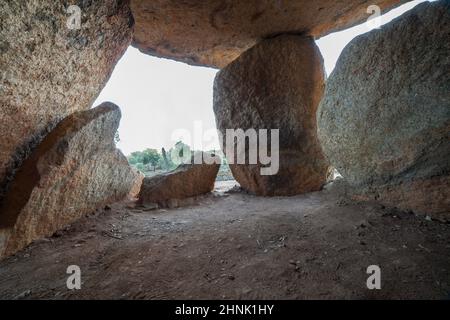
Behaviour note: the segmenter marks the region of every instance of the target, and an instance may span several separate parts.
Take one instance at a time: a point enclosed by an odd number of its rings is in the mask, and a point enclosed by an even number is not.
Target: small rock
[[[21,299],[25,298],[30,295],[31,295],[31,290],[27,290],[23,292],[16,296],[15,299]]]
[[[159,207],[157,203],[148,203],[144,205],[142,210],[144,211],[148,211],[157,210]]]
[[[51,236],[57,238],[62,236],[63,235],[63,231],[59,230],[57,231]]]

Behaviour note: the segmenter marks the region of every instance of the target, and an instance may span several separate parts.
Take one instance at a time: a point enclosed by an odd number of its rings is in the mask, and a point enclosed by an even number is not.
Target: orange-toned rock
[[[247,51],[217,74],[214,86],[214,109],[217,126],[224,137],[222,148],[225,154],[228,143],[233,145],[234,141],[226,141],[226,129],[259,130],[279,129],[279,172],[274,175],[261,175],[261,162],[252,165],[249,160],[242,164],[230,164],[233,175],[243,188],[258,195],[267,196],[287,196],[320,190],[327,180],[329,168],[321,149],[316,132],[316,111],[324,90],[324,73],[322,57],[312,38],[293,35],[284,35],[263,41]],[[249,155],[249,147],[246,145],[246,154]]]
[[[122,0],[87,1],[12,0],[0,2],[0,137],[0,201],[14,175],[14,172],[42,139],[57,123],[73,112],[90,108],[107,81],[115,65],[131,42],[133,19],[127,2]],[[80,11],[80,29],[76,29],[77,25],[69,22],[77,22],[77,10],[67,12],[70,4],[77,4]]]
[[[132,170],[123,154],[115,147],[114,136],[120,122],[120,109],[111,103],[105,103],[94,109],[74,113],[60,122],[52,132],[48,135],[19,169],[0,209],[0,257],[14,253],[38,238],[51,235],[56,231],[73,222],[83,215],[109,203],[125,198],[129,193],[137,177],[136,173]]]
[[[132,187],[129,193],[129,198],[134,199],[138,197],[140,191],[142,186],[143,180],[145,178],[144,174],[139,171],[135,170],[132,170],[135,172],[136,176],[136,178]]]
[[[216,155],[218,164],[205,164],[207,163],[197,164],[193,163],[189,164],[183,164],[173,171],[152,177],[145,177],[142,184],[141,190],[139,194],[139,203],[143,205],[150,204],[157,204],[162,207],[172,207],[171,202],[185,199],[197,196],[211,192],[214,188],[216,177],[220,167],[220,159]]]
[[[373,14],[368,8],[372,5],[378,5],[383,12],[409,0],[347,0],[343,1],[329,0],[212,0],[205,1],[193,0],[131,0],[131,7],[136,23],[133,45],[145,53],[157,56],[179,60],[190,64],[216,67],[221,68],[235,59],[242,53],[263,39],[278,34],[293,33],[310,35],[317,38],[336,31],[344,29],[366,20]]]
[[[394,183],[388,183],[384,185],[372,185],[368,188],[354,188],[350,189],[350,193],[353,199],[360,201],[377,201],[389,207],[394,207],[406,211],[412,211],[418,214],[426,214],[438,220],[445,222],[450,222],[450,175],[436,176],[428,178],[419,178],[401,181]]]

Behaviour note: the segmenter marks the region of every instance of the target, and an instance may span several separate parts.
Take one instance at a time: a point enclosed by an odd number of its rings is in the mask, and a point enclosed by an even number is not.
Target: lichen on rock
[[[353,188],[357,199],[371,199],[406,210],[429,214],[442,219],[450,219],[450,146],[449,142],[450,122],[450,43],[448,38],[450,31],[450,1],[444,0],[431,3],[423,3],[381,28],[355,38],[344,50],[327,83],[325,94],[318,111],[318,127],[319,137],[327,157]]]

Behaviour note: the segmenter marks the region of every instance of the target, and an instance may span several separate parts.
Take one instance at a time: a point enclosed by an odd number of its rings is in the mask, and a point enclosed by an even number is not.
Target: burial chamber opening
[[[305,36],[296,32],[254,39],[242,34],[234,38],[232,29],[221,31],[234,9],[220,6],[210,21],[218,36],[226,36],[236,51],[229,52],[214,39],[204,37],[205,51],[195,51],[202,43],[170,32],[153,52],[141,42],[143,27],[133,35],[127,1],[110,0],[118,5],[108,9],[102,2],[79,1],[87,29],[66,31],[64,9],[50,1],[30,2],[26,7],[14,0],[0,10],[11,14],[32,11],[15,21],[32,17],[25,25],[25,41],[21,31],[8,36],[6,46],[0,39],[0,61],[12,51],[18,59],[8,59],[6,78],[7,119],[18,117],[17,125],[6,122],[0,165],[18,137],[48,131],[43,140],[35,139],[38,146],[20,165],[8,195],[9,207],[0,207],[0,260],[0,267],[5,275],[0,296],[62,297],[54,289],[61,285],[61,266],[77,264],[91,277],[84,279],[82,297],[160,297],[162,292],[171,296],[205,297],[214,293],[229,297],[317,297],[368,297],[361,277],[370,263],[383,266],[383,281],[396,290],[383,291],[382,297],[435,296],[448,293],[448,267],[449,227],[440,221],[448,220],[448,150],[445,146],[447,105],[436,100],[448,98],[448,77],[442,71],[448,69],[447,25],[449,0],[424,5],[382,29],[360,36],[341,54],[342,48],[357,35],[371,30],[366,24],[318,39],[324,28],[339,30],[323,24]],[[217,166],[182,166],[176,170],[172,151],[192,156],[191,150],[219,152],[215,130],[240,127],[281,128],[281,167],[288,163],[281,179],[277,174],[259,180],[260,168]],[[317,168],[324,174],[330,163],[338,167],[345,177],[330,185],[310,178]],[[345,12],[338,21],[347,25],[350,5],[363,5],[363,1],[328,2],[328,11]],[[225,195],[214,183],[221,176],[236,178],[242,187]],[[136,47],[145,52],[190,63],[219,66],[221,70],[193,66],[140,54]],[[16,35],[23,42],[32,39],[33,33],[46,35],[38,41],[24,45],[24,51],[8,45]],[[341,183],[361,180],[374,182],[355,189],[332,189]],[[261,21],[274,14],[258,11],[250,20],[264,33]],[[38,58],[49,53],[62,57],[44,65]],[[212,2],[178,1],[182,5],[191,2],[193,12]],[[317,145],[327,152],[329,163],[318,161]],[[396,267],[415,265],[404,279]],[[220,275],[221,292],[208,275]],[[300,12],[293,1],[279,1],[294,8],[288,15]],[[303,2],[311,10],[317,9],[321,1]],[[203,27],[192,24],[195,39]],[[420,1],[414,2],[396,12],[400,14]],[[313,150],[307,161],[299,154]],[[299,174],[297,159],[307,169]],[[44,112],[32,115],[34,105]],[[238,7],[251,2],[231,1]],[[380,5],[402,1],[380,0]],[[30,67],[23,71],[16,61]],[[368,148],[360,148],[366,137]],[[178,202],[179,197],[195,201]],[[141,10],[144,15],[155,11]],[[253,31],[242,25],[244,32]]]
[[[170,158],[174,150],[187,145],[191,151],[207,151],[218,153],[223,160],[217,177],[217,181],[235,181],[226,159],[220,147],[213,110],[213,83],[219,69],[189,65],[178,61],[146,55],[131,45],[116,65],[111,77],[93,105],[93,108],[104,101],[110,101],[118,105],[122,112],[122,119],[115,139],[117,147],[123,151],[132,167],[148,176],[173,170],[180,163],[174,163]],[[413,1],[382,16],[374,23],[363,23],[354,27],[322,37],[316,41],[324,60],[324,66],[327,77],[331,74],[344,47],[355,37],[387,23],[423,1]],[[331,180],[342,175],[333,167]]]
[[[108,149],[108,162],[122,164],[106,175],[108,183],[104,183],[104,189],[113,190],[100,202],[106,202],[115,200],[124,194],[124,186],[132,183],[131,175],[127,174],[126,160],[137,169],[151,175],[156,174],[159,168],[168,171],[177,165],[169,160],[174,145],[190,145],[192,150],[198,150],[219,152],[220,146],[214,142],[215,122],[212,108],[213,80],[218,70],[201,67],[193,67],[180,63],[143,55],[136,49],[128,46],[131,32],[121,26],[114,39],[118,47],[114,54],[102,56],[101,52],[96,53],[100,59],[95,67],[82,74],[73,70],[68,73],[87,77],[78,81],[96,80],[86,86],[90,91],[85,100],[92,100],[109,76],[109,71],[115,70],[95,103],[94,107],[105,101],[112,101],[122,109],[122,120],[118,136],[116,132],[120,117],[120,110],[115,106],[107,104],[103,106],[106,112],[84,119],[91,126],[79,135],[80,145],[76,143],[72,145],[65,138],[59,141],[55,153],[47,154],[37,166],[43,168],[44,176],[53,169],[47,164],[63,163],[65,159],[59,160],[61,154],[78,150],[90,140],[94,148],[86,148],[83,157],[78,159],[80,163],[92,153]],[[324,37],[316,41],[324,59],[326,73],[330,75],[343,48],[354,37],[379,26],[365,24]],[[83,86],[74,86],[74,91],[60,95],[49,105],[54,106],[71,104],[75,105]],[[61,119],[72,116],[76,126],[83,127],[78,121],[83,121],[77,116],[72,115],[75,109],[61,111],[56,118],[42,119],[38,117],[38,121],[51,123],[47,128],[50,132]],[[413,1],[380,18],[382,23],[386,23],[422,1]],[[97,126],[105,124],[104,134],[115,139],[117,146],[130,156],[125,160],[102,136]],[[36,222],[33,230],[18,230],[19,233],[30,233],[30,237],[24,243],[35,237],[34,235],[48,233],[38,229],[47,221]],[[0,217],[0,225],[11,226],[17,214],[8,214]],[[86,48],[86,57],[77,55],[74,59],[89,59],[93,53],[104,48],[101,41],[98,48]],[[75,49],[82,53],[83,46],[93,46],[86,39],[75,37],[77,41]],[[35,199],[22,198],[17,212],[23,209],[23,204],[42,201],[37,194]],[[67,199],[56,200],[49,196],[47,205],[57,207],[62,206]],[[142,58],[159,62],[147,69],[139,62]],[[129,15],[125,14],[117,22],[130,27]],[[86,163],[86,168],[93,170],[92,177],[106,168],[95,167],[96,171]],[[65,219],[54,221],[57,225],[48,228],[53,229],[61,227]],[[223,169],[225,178],[232,177],[225,163]],[[39,181],[38,186],[51,186],[50,181]],[[12,137],[8,141],[14,141],[14,135],[21,135],[20,130],[12,131]],[[191,74],[187,76],[179,72],[182,68],[190,70]],[[27,46],[31,53],[40,47]],[[200,139],[196,139],[196,129],[200,132]],[[138,40],[134,39],[133,46],[139,46]],[[76,182],[84,182],[85,177],[75,177],[81,179]],[[123,14],[124,8],[119,8],[119,15]],[[92,201],[98,200],[91,193]],[[125,54],[116,66],[116,61]],[[62,95],[67,101],[60,101]],[[12,247],[22,247],[20,243]],[[270,40],[277,41],[281,36]],[[31,123],[37,127],[42,124]],[[52,83],[43,83],[47,85],[51,87]],[[64,145],[73,146],[73,150]],[[97,158],[95,164],[101,163]],[[67,161],[68,169],[71,161]],[[242,56],[248,56],[246,51]],[[151,93],[147,97],[144,93]],[[113,167],[108,165],[109,171]]]
[[[147,177],[152,177],[173,171],[181,164],[190,162],[190,157],[185,157],[188,153],[193,155],[197,152],[205,152],[217,155],[221,158],[221,164],[216,181],[235,181],[220,147],[213,110],[213,86],[214,78],[218,70],[213,68],[194,66],[172,60],[150,56],[142,53],[130,46],[116,66],[110,79],[91,108],[94,108],[104,101],[111,101],[121,108],[122,117],[115,139],[116,145],[127,157],[128,161],[132,167]]]

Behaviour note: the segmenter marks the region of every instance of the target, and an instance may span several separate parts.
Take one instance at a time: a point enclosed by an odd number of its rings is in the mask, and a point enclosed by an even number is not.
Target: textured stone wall
[[[406,210],[430,214],[437,218],[450,219],[450,55],[450,0],[422,4],[378,30],[357,37],[346,47],[338,61],[336,68],[328,80],[324,97],[318,111],[319,137],[326,155],[351,186],[358,199],[372,199]]]
[[[130,44],[132,36],[133,19],[127,1],[118,0],[90,1],[16,0],[8,1],[2,0],[0,7],[0,136],[0,200],[16,170],[39,142],[59,121],[76,111],[90,108],[107,81],[116,63]],[[74,16],[66,11],[71,4],[76,4],[81,10],[80,29],[70,29],[67,25],[68,20]]]

